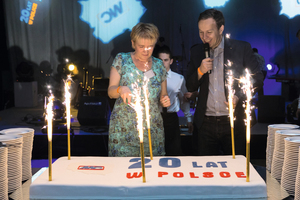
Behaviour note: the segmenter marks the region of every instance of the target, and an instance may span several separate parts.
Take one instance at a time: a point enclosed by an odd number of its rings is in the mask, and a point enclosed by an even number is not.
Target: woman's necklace
[[[147,60],[149,61],[143,61],[138,58],[135,56],[135,52],[132,53],[132,54],[135,61],[136,62],[139,64],[137,65],[142,67],[141,71],[144,71],[145,72],[151,69],[151,63],[152,59],[151,58]]]

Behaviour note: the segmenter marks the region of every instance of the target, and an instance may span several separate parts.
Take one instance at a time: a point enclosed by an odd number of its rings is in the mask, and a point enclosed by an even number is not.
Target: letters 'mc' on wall
[[[123,33],[127,29],[131,30],[140,20],[146,10],[143,6],[140,0],[94,0],[78,0],[78,2],[81,6],[81,12],[80,19],[88,24],[89,24],[90,28],[94,29],[93,35],[104,43],[108,43],[117,36]],[[20,21],[21,21],[29,25],[34,25],[34,20],[36,17],[37,9],[39,9],[39,5],[43,3],[43,0],[28,0],[25,8],[21,8],[20,13]],[[278,0],[281,5],[281,9],[279,15],[285,15],[290,19],[300,14],[300,0]],[[199,0],[203,2],[206,8],[220,7],[224,7],[231,0]]]
[[[140,19],[146,10],[142,5],[140,1],[127,0],[107,1],[90,0],[88,1],[77,1],[82,5],[81,20],[89,24],[94,30],[93,35],[104,43],[107,43],[117,36],[123,33],[127,29],[131,30],[138,22],[139,24]]]

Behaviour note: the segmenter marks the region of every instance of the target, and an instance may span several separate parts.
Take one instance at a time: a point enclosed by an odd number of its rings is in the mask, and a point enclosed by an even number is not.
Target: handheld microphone
[[[210,51],[209,44],[208,43],[204,43],[204,46],[205,58],[209,58],[210,56]],[[210,70],[206,73],[211,74],[211,70]]]

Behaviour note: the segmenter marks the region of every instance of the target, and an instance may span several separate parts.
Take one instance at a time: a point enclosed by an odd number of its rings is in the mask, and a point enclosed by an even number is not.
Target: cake
[[[250,181],[246,183],[246,157],[238,155],[234,159],[230,156],[168,157],[155,157],[151,160],[145,157],[145,172],[146,182],[143,183],[140,158],[136,157],[71,157],[71,161],[65,157],[61,157],[54,162],[52,166],[52,181],[49,181],[48,170],[45,171],[33,181],[30,187],[30,200],[45,199],[266,199],[267,195],[266,184],[250,163]]]

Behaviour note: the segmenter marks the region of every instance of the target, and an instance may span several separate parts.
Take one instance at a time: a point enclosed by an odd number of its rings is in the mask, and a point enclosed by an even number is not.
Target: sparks
[[[54,95],[53,97],[52,93],[48,99],[47,110],[46,120],[47,118],[47,129],[48,137],[48,141],[51,141],[52,139],[52,127],[53,111],[53,105]]]
[[[135,111],[137,115],[137,129],[139,133],[140,142],[143,143],[143,109],[141,103],[141,90],[138,86],[138,83],[135,83],[130,86],[133,88],[133,91],[131,95],[133,97],[135,97],[135,103],[132,103],[128,105],[133,108]]]
[[[243,89],[245,93],[247,98],[246,103],[246,107],[245,111],[246,115],[246,158],[247,162],[246,163],[246,182],[249,182],[250,180],[250,134],[250,127],[251,115],[250,117],[251,109],[250,102],[252,97],[251,94],[252,91],[252,87],[250,79],[250,74],[247,68],[246,70],[246,76],[244,77],[240,80],[242,83],[243,84],[242,89]]]
[[[65,81],[65,102],[64,102],[66,107],[67,123],[67,135],[68,153],[68,160],[72,159],[71,158],[71,152],[70,145],[71,147],[70,140],[70,132],[71,114],[71,109],[70,107],[71,101],[70,86],[72,81],[71,76],[72,75],[68,75],[67,79]]]
[[[247,68],[246,71],[246,76],[241,78],[240,82],[243,84],[242,89],[244,90],[244,94],[245,92],[247,98],[246,103],[246,107],[245,111],[246,115],[246,124],[247,130],[246,128],[247,139],[247,143],[250,142],[250,131],[251,111],[251,107],[250,102],[252,98],[251,94],[252,90],[251,80],[250,82],[250,80],[251,76]]]
[[[139,134],[141,144],[142,142],[143,144],[143,116],[141,102],[140,94],[140,90],[138,89],[137,89],[135,101],[135,110],[137,114],[137,127]]]
[[[234,160],[235,158],[235,150],[234,133],[234,107],[233,102],[234,92],[235,92],[232,87],[233,85],[233,81],[234,81],[233,77],[232,70],[229,70],[228,73],[227,88],[228,86],[228,103],[230,122],[231,127],[231,131],[232,149],[232,155]],[[228,65],[231,66],[231,62],[229,61],[228,60]]]
[[[234,112],[233,101],[234,91],[232,87],[233,83],[233,77],[232,70],[229,70],[228,73],[227,88],[228,86],[228,96],[229,110],[230,122],[232,129],[234,126],[234,122],[233,124],[234,118],[233,114]]]
[[[143,85],[144,97],[145,101],[144,99],[145,107],[146,117],[147,127],[149,130],[150,126],[150,119],[149,108],[148,93],[148,89],[147,87],[149,79],[145,78],[146,80],[145,79],[145,84]]]
[[[71,75],[68,75],[67,79],[63,82],[65,82],[64,91],[65,89],[65,102],[64,102],[66,107],[67,123],[67,129],[70,129],[71,114],[70,107],[71,98],[70,87],[72,79],[71,80]]]

